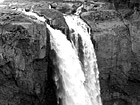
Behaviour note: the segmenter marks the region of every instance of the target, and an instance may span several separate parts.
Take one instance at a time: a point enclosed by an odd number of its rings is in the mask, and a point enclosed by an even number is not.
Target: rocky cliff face
[[[17,12],[15,12],[8,10],[4,10],[0,12],[0,33],[1,31],[0,40],[0,105],[47,105],[51,104],[52,105],[56,105],[56,87],[51,77],[52,73],[52,67],[51,60],[50,56],[49,46],[48,31],[46,28],[45,24],[40,22],[36,22],[29,18],[29,17]],[[52,12],[51,10],[50,13]]]
[[[51,61],[53,56],[55,55],[53,51],[50,50],[49,41],[49,34],[47,29],[44,23],[40,22],[36,22],[32,19],[18,12],[11,11],[11,9],[3,10],[0,11],[0,73],[0,105],[56,105],[56,87],[52,78],[54,66]],[[140,41],[139,34],[140,25],[139,12],[137,11],[125,10],[115,11],[112,5],[108,3],[98,10],[93,7],[100,5],[88,4],[83,8],[83,13],[80,14],[81,18],[91,27],[91,38],[96,50],[97,57],[100,74],[101,95],[102,99],[104,105],[140,105],[140,73],[139,75],[140,70],[139,45]],[[74,12],[80,4],[78,3],[58,3],[56,4],[52,3],[53,9],[48,9],[48,5],[40,4],[33,8],[40,15],[44,15],[48,21],[47,21],[52,27],[60,30],[67,35],[69,35],[68,27],[63,17],[62,13],[69,14],[74,13]],[[122,17],[125,16],[126,18]]]
[[[91,27],[92,29],[92,38],[95,43],[95,46],[100,74],[101,94],[104,105],[138,105],[140,104],[139,99],[140,94],[139,87],[140,89],[139,72],[139,20],[139,11],[135,12],[129,16],[129,20],[122,18],[124,14],[120,14],[120,13],[113,10],[102,10],[100,11],[95,11],[83,13],[81,16]]]

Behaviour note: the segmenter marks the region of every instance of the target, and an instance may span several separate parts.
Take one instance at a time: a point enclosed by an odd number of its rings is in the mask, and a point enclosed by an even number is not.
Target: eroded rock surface
[[[51,70],[51,64],[47,61],[49,61],[48,55],[49,57],[49,51],[48,40],[47,35],[48,37],[48,31],[46,28],[45,24],[41,22],[37,23],[30,19],[26,16],[20,13],[8,11],[1,11],[0,14],[1,19],[0,20],[0,34],[1,32],[0,39],[0,105],[45,105],[47,104],[56,105],[55,86],[51,79],[48,78],[48,75],[52,75],[47,71]]]
[[[9,9],[7,10],[3,9],[0,13],[0,79],[0,105],[56,105],[56,87],[50,75],[53,75],[52,70],[53,72],[54,67],[51,61],[53,56],[54,56],[53,51],[50,51],[49,40],[49,33],[44,23],[42,22],[36,22],[31,19],[27,16]],[[140,30],[140,21],[139,17],[140,13],[138,11],[130,10],[124,10],[116,11],[112,4],[103,4],[103,7],[98,10],[94,8],[100,6],[87,3],[83,10],[81,17],[91,28],[91,38],[95,48],[97,56],[98,65],[100,73],[101,96],[103,101],[103,105],[140,105],[140,69],[140,55],[139,46],[140,42],[139,38]],[[63,13],[68,14],[73,14],[77,8],[81,4],[77,3],[52,3],[52,9],[48,9],[50,5],[46,4],[38,4],[32,9],[41,16],[45,16],[49,24],[55,29],[59,29],[68,36],[69,32],[68,27],[63,16]],[[27,10],[31,8],[31,4]],[[81,43],[79,38],[79,45]]]
[[[86,12],[81,15],[81,17],[91,26],[92,30],[92,39],[94,42],[97,56],[98,64],[100,72],[101,95],[104,105],[139,105],[139,98],[140,94],[139,87],[140,89],[139,68],[139,34],[139,12],[135,13],[135,12],[131,14],[129,20],[123,19],[121,15],[117,12],[113,10],[101,10],[99,11]]]

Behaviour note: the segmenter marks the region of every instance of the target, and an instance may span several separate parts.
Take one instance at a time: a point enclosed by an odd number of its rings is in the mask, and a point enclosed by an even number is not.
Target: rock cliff
[[[49,35],[48,30],[43,22],[37,22],[25,15],[19,12],[14,11],[11,9],[17,7],[10,7],[6,9],[1,9],[0,14],[0,80],[0,105],[57,105],[56,100],[56,87],[52,78],[54,66],[51,60],[55,53],[50,49],[49,42]],[[130,9],[121,9],[116,11],[113,5],[109,3],[103,3],[100,8],[101,3],[86,3],[80,15],[83,20],[91,27],[91,39],[94,45],[96,52],[100,76],[101,94],[103,105],[140,105],[140,64],[140,48],[139,46],[140,40],[139,36],[140,32],[140,18],[139,20],[140,15],[139,11],[135,11]],[[80,3],[55,3],[51,3],[53,9],[48,9],[50,5],[46,4],[39,3],[34,6],[34,11],[41,16],[45,16],[48,22],[52,27],[60,30],[67,35],[69,35],[69,30],[64,18],[63,17],[63,13],[68,14],[73,14],[77,8],[82,4]],[[23,7],[26,8],[27,6]]]
[[[123,13],[130,14],[130,13],[125,12],[124,13],[125,9],[117,11],[113,10],[105,10],[93,11],[82,13],[81,17],[90,25],[92,29],[92,33],[91,37],[95,44],[95,46],[100,74],[101,95],[104,105],[138,105],[140,104],[139,99],[140,92],[139,90],[140,86],[139,75],[139,26],[139,12],[137,11],[133,12],[129,15],[127,19],[123,16],[126,15],[118,11],[123,11]]]

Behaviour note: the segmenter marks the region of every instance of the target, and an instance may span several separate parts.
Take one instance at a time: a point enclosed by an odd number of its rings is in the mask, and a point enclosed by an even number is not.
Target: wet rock
[[[40,15],[45,17],[49,22],[49,23],[53,28],[61,30],[68,29],[68,27],[66,23],[62,13],[56,10],[52,9],[39,9],[35,11]]]

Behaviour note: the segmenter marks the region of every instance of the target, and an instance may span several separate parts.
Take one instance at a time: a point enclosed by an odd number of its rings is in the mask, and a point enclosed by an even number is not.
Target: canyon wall
[[[139,80],[140,74],[139,76],[140,69],[139,71],[140,64],[139,59],[140,61],[139,54],[139,21],[140,23],[139,15],[140,17],[139,11],[127,10],[123,9],[122,11],[121,9],[117,12],[114,10],[108,10],[92,11],[84,13],[80,16],[91,26],[92,30],[92,34],[91,36],[95,44],[95,48],[97,56],[98,64],[100,72],[100,73],[101,94],[104,105],[140,105],[139,99],[140,93],[139,89],[140,87],[140,78]],[[123,18],[126,17],[128,18]]]
[[[48,30],[43,22],[34,21],[33,19],[26,16],[19,12],[13,11],[9,8],[10,9],[1,9],[0,14],[0,76],[0,105],[56,105],[56,87],[52,78],[53,74],[54,65],[52,63],[52,58],[55,56],[54,51],[51,50],[49,45],[49,34]],[[101,94],[102,100],[104,105],[140,105],[140,64],[140,53],[139,48],[140,38],[140,18],[139,20],[140,15],[139,11],[135,11],[130,9],[121,9],[117,12],[114,8],[109,2],[102,7],[97,10],[94,4],[87,4],[83,9],[80,15],[83,20],[91,27],[91,38],[94,45],[96,51],[97,59],[100,75]],[[48,4],[40,4],[35,6],[34,9],[39,15],[44,15],[48,23],[54,28],[60,30],[68,36],[69,34],[69,30],[62,13],[69,14],[73,13],[81,4],[77,3],[65,4],[67,3],[60,3],[56,4],[52,4],[53,9],[47,9],[49,8]],[[97,3],[97,8],[99,5]]]

